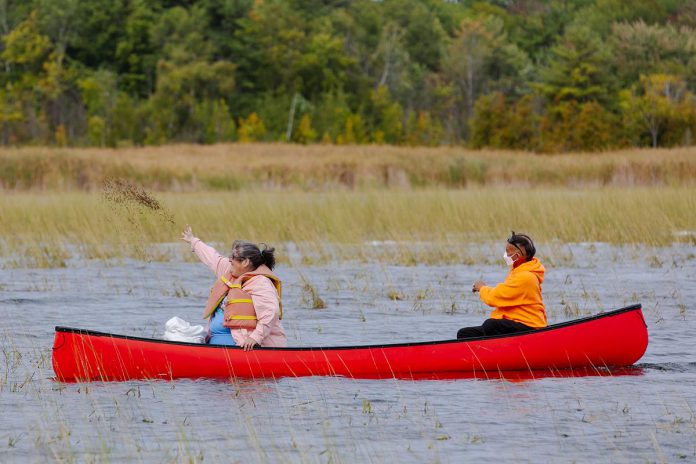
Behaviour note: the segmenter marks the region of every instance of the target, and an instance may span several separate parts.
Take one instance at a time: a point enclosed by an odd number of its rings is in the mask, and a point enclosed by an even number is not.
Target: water
[[[615,247],[599,244],[564,245],[541,260],[548,264],[544,293],[551,324],[640,302],[649,326],[650,344],[634,375],[506,380],[359,380],[339,378],[287,378],[276,381],[140,381],[117,383],[65,384],[52,381],[50,358],[55,324],[139,336],[160,337],[166,320],[175,315],[196,323],[212,279],[207,269],[200,264],[123,262],[71,261],[67,269],[1,269],[0,278],[0,462],[246,462],[457,462],[481,459],[508,462],[696,462],[696,358],[692,334],[696,331],[696,259],[693,247],[678,245],[666,248]],[[470,293],[471,283],[480,278],[492,284],[503,278],[503,264],[483,265],[431,266],[386,266],[350,263],[300,269],[327,305],[326,309],[311,309],[297,269],[278,267],[285,289],[285,327],[291,345],[367,344],[452,338],[459,327],[481,323],[489,311]]]

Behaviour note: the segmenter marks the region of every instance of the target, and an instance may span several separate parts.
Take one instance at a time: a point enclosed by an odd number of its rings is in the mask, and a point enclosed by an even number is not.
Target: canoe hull
[[[268,378],[308,376],[342,376],[360,378],[407,377],[431,373],[465,373],[484,378],[491,372],[552,370],[630,366],[643,356],[648,344],[647,330],[640,305],[623,309],[522,334],[474,339],[402,344],[341,347],[261,348],[246,352],[238,348],[162,341],[67,328],[57,327],[53,349],[53,366],[57,379],[63,381],[104,381],[142,379],[214,378]]]

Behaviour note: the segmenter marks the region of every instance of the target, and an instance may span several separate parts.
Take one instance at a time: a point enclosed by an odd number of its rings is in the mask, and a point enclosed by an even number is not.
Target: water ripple
[[[648,370],[652,370],[669,372],[690,373],[696,372],[696,362],[681,362],[679,363],[646,363],[636,364],[635,367],[636,367]]]
[[[0,303],[7,303],[19,305],[20,304],[34,304],[41,303],[41,300],[36,299],[24,298],[8,298],[6,299],[0,299]]]

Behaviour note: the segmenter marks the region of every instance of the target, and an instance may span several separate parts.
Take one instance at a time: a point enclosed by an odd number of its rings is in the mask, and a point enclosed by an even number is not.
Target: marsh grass
[[[326,305],[325,301],[319,296],[319,293],[315,285],[314,285],[301,273],[299,273],[302,284],[302,298],[304,305],[312,309],[325,309]]]
[[[472,151],[457,147],[417,148],[385,146],[342,146],[270,144],[221,144],[212,146],[184,145],[122,149],[62,149],[35,147],[0,149],[0,189],[19,190],[99,191],[106,180],[117,178],[128,179],[143,188],[161,191],[243,191],[280,190],[319,191],[339,188],[343,190],[433,188],[456,188],[504,185],[511,186],[583,187],[596,186],[666,186],[693,185],[696,181],[696,147],[658,150],[629,150],[588,154],[541,155],[522,152],[490,151]]]
[[[111,260],[131,258],[153,261],[194,260],[185,245],[176,246],[184,224],[191,224],[196,235],[224,252],[233,239],[241,238],[278,245],[280,260],[288,259],[285,252],[291,250],[299,256],[298,264],[307,265],[348,259],[364,262],[382,262],[406,265],[448,263],[474,263],[487,259],[463,244],[483,243],[508,236],[511,229],[528,233],[549,251],[549,265],[571,265],[574,258],[566,243],[601,242],[620,244],[666,245],[678,241],[696,243],[696,234],[674,235],[678,231],[696,231],[696,192],[690,187],[586,190],[549,189],[530,190],[495,188],[460,190],[390,191],[323,193],[290,192],[158,194],[162,209],[172,214],[133,212],[129,214],[97,193],[69,193],[46,195],[35,193],[6,193],[1,196],[0,251],[5,258],[3,266],[50,268],[69,266],[72,258]]]

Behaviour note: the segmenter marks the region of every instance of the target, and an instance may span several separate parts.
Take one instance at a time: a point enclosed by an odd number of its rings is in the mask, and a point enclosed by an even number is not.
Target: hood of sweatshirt
[[[511,271],[512,273],[523,272],[530,272],[536,276],[540,284],[544,281],[545,268],[537,258],[532,258],[531,260],[523,263],[515,268]]]

